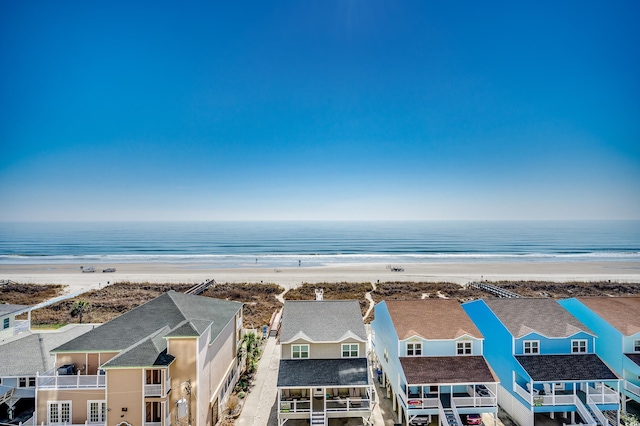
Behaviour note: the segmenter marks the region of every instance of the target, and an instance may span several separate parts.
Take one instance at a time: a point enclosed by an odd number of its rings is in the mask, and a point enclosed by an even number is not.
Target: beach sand
[[[292,288],[304,283],[339,282],[379,282],[394,281],[415,282],[424,281],[428,282],[445,281],[462,284],[483,279],[491,281],[510,280],[516,281],[527,280],[560,282],[575,281],[601,281],[640,282],[640,262],[592,261],[568,262],[533,262],[519,261],[495,262],[452,262],[393,264],[404,271],[392,271],[387,264],[378,263],[336,264],[325,266],[278,268],[257,267],[243,268],[221,268],[199,264],[164,264],[156,263],[95,265],[96,273],[82,273],[78,264],[34,265],[0,265],[0,281],[9,280],[20,283],[68,285],[71,293],[80,292],[117,282],[184,283],[198,283],[213,279],[220,283],[275,283],[287,288]],[[116,272],[103,274],[102,269],[108,267],[116,267]]]

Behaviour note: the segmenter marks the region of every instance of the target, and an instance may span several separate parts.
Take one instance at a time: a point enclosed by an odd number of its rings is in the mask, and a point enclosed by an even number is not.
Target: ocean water
[[[385,262],[394,263],[458,261],[504,261],[514,260],[545,261],[640,261],[640,221],[432,221],[390,222],[166,222],[0,223],[0,264],[98,263],[103,264],[153,262],[229,267],[298,266],[298,261],[303,266],[343,263]]]

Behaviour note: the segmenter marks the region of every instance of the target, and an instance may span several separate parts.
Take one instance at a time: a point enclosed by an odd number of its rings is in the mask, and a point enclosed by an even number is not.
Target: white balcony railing
[[[623,385],[624,389],[640,397],[640,386],[638,386],[632,383],[627,380],[624,380],[624,384]]]
[[[598,388],[590,387],[588,389],[588,398],[592,401],[597,404],[616,404],[620,402],[619,397],[619,393],[612,389],[604,385]]]
[[[292,413],[311,412],[311,402],[309,399],[303,400],[299,400],[295,399],[291,401],[280,401],[280,413]]]
[[[42,389],[105,389],[106,385],[106,375],[59,375],[54,372],[50,375],[47,373],[36,376],[36,387]]]

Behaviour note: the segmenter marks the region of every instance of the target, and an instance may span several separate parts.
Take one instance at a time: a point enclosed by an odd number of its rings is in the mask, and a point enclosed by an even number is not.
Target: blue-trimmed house
[[[597,333],[596,353],[623,379],[621,390],[621,398],[624,412],[627,404],[630,400],[640,404],[640,296],[632,297],[583,297],[567,299],[559,301],[561,305]]]
[[[372,345],[380,381],[386,389],[387,397],[392,398],[394,410],[403,424],[409,424],[419,419],[427,419],[430,423],[436,415],[441,426],[460,425],[467,414],[490,413],[496,423],[498,407],[496,393],[499,381],[483,356],[484,338],[456,300],[440,299],[424,299],[420,300],[388,300],[375,305],[375,318],[372,324]]]
[[[500,379],[498,391],[498,404],[521,426],[533,426],[537,417],[563,417],[564,423],[614,426],[620,424],[619,378],[596,354],[596,334],[553,299],[545,298],[518,298],[477,300],[464,303],[463,308],[485,336],[485,356]]]

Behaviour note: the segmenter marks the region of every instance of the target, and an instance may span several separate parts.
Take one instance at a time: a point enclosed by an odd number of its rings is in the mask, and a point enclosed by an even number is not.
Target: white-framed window
[[[106,401],[102,400],[88,400],[88,423],[106,423]]]
[[[389,363],[389,357],[388,352],[386,348],[384,348],[383,355],[385,362]]]
[[[421,356],[422,354],[422,343],[406,343],[406,350],[407,356]]]
[[[36,378],[34,377],[19,377],[18,380],[18,387],[21,388],[32,388],[36,386]]]
[[[571,349],[572,353],[586,353],[587,351],[587,340],[572,340],[571,343],[572,347]]]
[[[357,358],[359,355],[359,345],[357,344],[342,344],[342,357],[345,358]]]
[[[535,340],[526,340],[528,341],[523,341],[523,353],[526,354],[539,354],[539,341]]]
[[[472,353],[472,342],[470,341],[464,341],[462,342],[457,342],[457,355],[471,355]]]
[[[291,355],[292,359],[305,359],[309,358],[309,345],[307,344],[299,344],[297,345],[292,345],[291,348]]]
[[[633,341],[633,351],[636,352],[640,352],[640,339],[637,339]]]
[[[71,414],[71,401],[56,401],[52,402],[48,402],[48,424],[56,424],[71,423],[70,412]]]
[[[10,319],[8,317],[3,319],[3,329],[8,329],[10,325]]]

